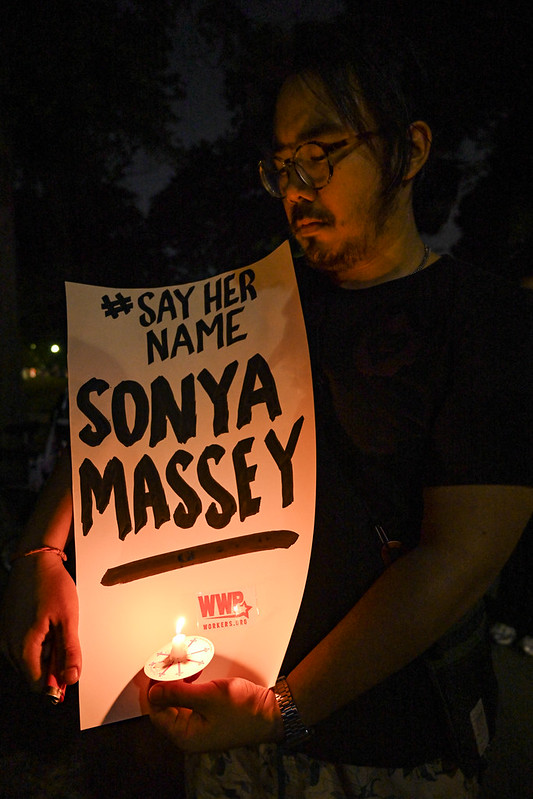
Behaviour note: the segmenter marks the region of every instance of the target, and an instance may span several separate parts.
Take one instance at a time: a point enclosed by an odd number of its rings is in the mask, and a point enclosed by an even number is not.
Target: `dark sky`
[[[229,123],[229,116],[225,107],[223,95],[223,75],[217,64],[217,54],[209,51],[195,30],[193,18],[198,2],[191,4],[191,10],[182,12],[178,28],[176,51],[176,66],[182,77],[187,94],[184,100],[180,102],[178,109],[180,120],[176,133],[184,145],[188,146],[202,140],[213,141],[224,132]],[[243,12],[252,19],[279,24],[287,24],[299,19],[318,19],[331,17],[343,11],[344,3],[340,0],[245,0],[238,0]],[[146,155],[139,155],[126,184],[138,194],[141,210],[146,211],[151,197],[166,185],[170,174],[167,166],[155,162]]]
[[[222,133],[227,122],[227,116],[222,95],[222,75],[216,64],[217,54],[209,52],[194,30],[193,14],[198,3],[192,3],[191,12],[182,14],[178,34],[179,38],[176,55],[178,68],[183,77],[187,90],[187,97],[180,106],[181,123],[178,129],[178,133],[185,144],[191,144],[202,138],[212,140]],[[238,0],[243,12],[250,18],[258,21],[279,24],[287,24],[300,19],[318,19],[331,17],[343,11],[344,6],[343,0],[262,0]]]
[[[203,139],[211,142],[224,132],[229,123],[223,96],[223,75],[217,64],[217,53],[210,51],[195,30],[193,18],[202,0],[193,0],[190,11],[182,13],[176,40],[176,66],[182,76],[187,95],[177,109],[180,119],[176,132],[183,144],[190,145]],[[373,7],[372,0],[281,0],[237,0],[243,10],[251,19],[283,25],[306,18],[313,19],[330,18],[342,12],[346,6],[358,5],[369,14],[378,6],[382,15],[388,0],[382,0]],[[491,151],[481,144],[471,134],[464,137],[457,155],[462,176],[453,211],[446,224],[429,243],[441,251],[450,249],[462,236],[457,213],[460,200],[474,189],[476,184],[483,176],[483,166]],[[502,46],[500,52],[493,52],[489,47],[484,55],[480,49],[473,48],[476,58],[487,62],[487,69],[491,73],[492,60],[497,64],[506,48],[512,48],[514,40],[508,31],[516,31],[516,26],[506,28],[510,20],[524,20],[525,29],[531,20],[531,3],[526,4],[529,10],[525,11],[521,3],[509,2],[498,5],[496,0],[490,0],[484,14],[484,25],[492,19],[502,21]],[[167,184],[171,173],[167,166],[155,163],[145,156],[138,159],[128,184],[139,196],[139,206],[144,212],[148,209],[150,198]],[[421,14],[438,26],[438,19],[448,12],[441,7],[440,14],[428,7],[419,7],[415,0],[390,0],[391,15],[401,14],[402,21],[417,19],[417,14]],[[470,7],[465,1],[462,22],[475,37],[479,8]],[[468,51],[457,63],[457,68],[467,84],[470,65],[479,78],[479,63],[470,64],[463,58],[471,56]],[[512,93],[526,76],[517,74],[517,84],[508,88]],[[452,52],[455,41],[452,26],[449,31]],[[438,54],[439,58],[450,58],[446,50]],[[458,40],[465,40],[464,31],[457,27],[463,34]],[[426,28],[431,32],[431,24]]]

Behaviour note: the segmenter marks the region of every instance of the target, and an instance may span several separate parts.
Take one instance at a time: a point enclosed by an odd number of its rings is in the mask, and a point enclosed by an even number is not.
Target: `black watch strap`
[[[312,734],[312,730],[305,725],[294,702],[291,692],[285,677],[280,676],[277,681],[273,689],[282,717],[285,735],[283,744],[288,747],[294,747],[306,741]]]

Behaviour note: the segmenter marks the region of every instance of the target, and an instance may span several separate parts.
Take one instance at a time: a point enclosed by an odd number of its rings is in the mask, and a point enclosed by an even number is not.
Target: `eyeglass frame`
[[[363,132],[351,134],[341,140],[329,144],[315,140],[305,141],[298,145],[295,150],[292,157],[288,159],[277,159],[281,162],[281,166],[277,173],[280,174],[284,169],[289,176],[289,170],[292,166],[299,179],[309,188],[319,191],[330,183],[333,175],[334,166],[331,162],[330,158],[330,154],[348,144],[349,140],[354,138],[356,142],[363,142],[368,140],[372,137],[379,134],[379,131],[363,131]],[[300,149],[309,145],[315,145],[321,148],[324,152],[329,170],[329,175],[325,183],[320,186],[315,186],[302,167],[297,164],[297,154]],[[264,166],[265,159],[261,159],[258,163],[259,172],[262,185],[269,195],[277,199],[283,199],[288,195],[279,193],[274,194],[268,186],[265,176],[266,170]],[[348,156],[354,150],[349,150],[338,159],[335,164],[340,162],[343,158]]]

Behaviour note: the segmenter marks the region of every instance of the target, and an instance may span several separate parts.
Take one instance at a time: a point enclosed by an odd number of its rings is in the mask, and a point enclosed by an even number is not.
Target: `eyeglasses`
[[[290,177],[290,168],[293,167],[299,179],[308,187],[318,191],[326,186],[331,180],[333,173],[333,164],[330,156],[353,142],[353,146],[336,159],[337,163],[349,154],[356,145],[369,139],[377,133],[376,131],[367,131],[351,135],[338,142],[327,144],[315,141],[305,142],[297,147],[292,158],[284,160],[275,156],[266,157],[259,162],[259,171],[262,184],[268,193],[275,198],[283,199],[286,195]]]

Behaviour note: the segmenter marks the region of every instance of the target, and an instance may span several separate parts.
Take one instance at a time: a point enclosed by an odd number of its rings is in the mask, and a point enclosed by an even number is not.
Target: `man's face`
[[[394,235],[399,219],[397,197],[384,197],[382,185],[382,173],[375,151],[364,141],[360,141],[355,148],[347,146],[338,150],[332,155],[333,175],[329,184],[318,191],[306,186],[291,168],[287,195],[283,201],[292,232],[302,247],[311,265],[330,274],[333,279],[340,281],[358,277],[366,265],[371,263]],[[326,97],[317,79],[314,84],[295,75],[285,83],[278,98],[274,126],[275,154],[283,159],[291,158],[299,144],[312,140],[327,144],[335,143],[354,133],[341,119]],[[370,119],[366,130],[374,130]]]

